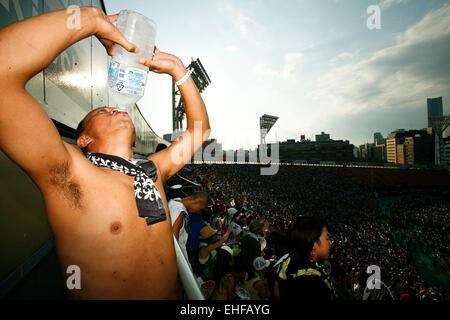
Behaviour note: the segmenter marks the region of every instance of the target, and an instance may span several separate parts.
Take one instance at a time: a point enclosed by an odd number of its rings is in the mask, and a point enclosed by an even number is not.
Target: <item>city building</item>
[[[391,163],[400,164],[421,165],[434,163],[434,139],[431,128],[424,130],[413,130],[398,132],[393,132],[388,135],[387,140],[387,162]]]
[[[441,140],[440,149],[440,154],[441,158],[440,161],[441,165],[443,165],[450,166],[450,137],[448,137]]]
[[[374,142],[375,146],[379,145],[383,145],[386,144],[386,140],[382,135],[380,132],[376,132],[375,134],[374,132]]]
[[[367,159],[367,144],[363,144],[363,145],[358,146],[356,150],[357,150],[356,154],[358,155],[355,158],[361,161],[366,161]]]
[[[427,105],[428,127],[432,127],[435,137],[435,147],[434,151],[435,157],[435,164],[437,165],[441,164],[442,158],[445,157],[444,152],[446,152],[441,149],[442,145],[445,149],[446,143],[443,142],[443,138],[447,138],[449,136],[450,126],[450,116],[443,116],[443,108],[442,97],[437,97],[439,98],[427,99]],[[438,117],[432,121],[431,122],[431,117]]]
[[[387,162],[390,163],[397,163],[397,156],[396,152],[397,148],[397,141],[395,137],[396,133],[388,135],[387,140],[387,144],[386,142],[387,148]]]
[[[430,117],[437,116],[442,116],[443,114],[443,110],[442,95],[441,97],[433,98],[427,98],[427,108],[428,128],[432,127],[431,123],[429,119]]]
[[[353,151],[353,155],[354,159],[360,159],[359,149],[358,147],[354,147]]]
[[[289,139],[284,142],[279,142],[279,156],[281,162],[288,162],[298,160],[327,161],[354,161],[354,146],[347,140],[344,141],[340,140],[334,140],[330,139],[330,135],[323,132],[319,135],[316,135],[316,141],[314,142],[306,140],[305,141],[297,142],[293,139]]]
[[[316,141],[317,142],[324,142],[331,141],[330,136],[330,135],[325,133],[322,131],[320,135],[315,135]]]
[[[397,143],[396,154],[397,164],[405,164],[405,147],[404,143],[399,143],[398,145]]]
[[[376,143],[365,143],[367,144],[360,145],[357,149],[355,158],[356,158],[361,161],[375,163],[383,163],[387,162],[386,146],[385,144],[381,144],[377,145]]]
[[[379,162],[386,163],[387,161],[387,148],[385,143],[386,139],[382,139],[384,140],[384,143],[382,144],[378,144],[373,148],[372,155],[372,161],[370,162]]]

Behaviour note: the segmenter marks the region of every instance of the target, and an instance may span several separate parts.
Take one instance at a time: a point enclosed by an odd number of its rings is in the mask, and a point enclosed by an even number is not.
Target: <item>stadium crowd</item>
[[[390,215],[383,215],[375,192],[359,178],[342,168],[307,166],[281,166],[277,174],[265,176],[260,174],[260,167],[240,165],[191,165],[181,172],[183,176],[200,184],[209,197],[211,203],[200,215],[192,212],[186,216],[186,229],[189,234],[186,246],[191,265],[208,299],[273,299],[275,295],[270,272],[287,251],[286,231],[296,216],[316,216],[326,221],[332,243],[330,255],[326,264],[337,298],[345,300],[359,300],[368,298],[364,293],[369,275],[366,271],[368,266],[375,265],[380,268],[382,283],[390,290],[375,299],[414,300],[449,300],[448,290],[425,281],[412,262],[415,242],[411,242],[410,232],[417,232],[425,244],[438,259],[442,259],[448,266],[449,252],[448,218],[450,202],[442,199],[438,200],[431,196],[415,197],[399,197],[390,203]],[[261,246],[260,252],[253,246],[251,237],[256,239]],[[403,243],[397,239],[407,239]]]

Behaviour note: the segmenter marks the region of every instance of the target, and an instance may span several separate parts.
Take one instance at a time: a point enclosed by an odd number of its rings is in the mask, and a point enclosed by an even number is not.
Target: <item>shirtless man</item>
[[[180,159],[181,150],[191,150],[183,157],[188,160],[207,138],[210,131],[207,111],[200,95],[191,77],[179,87],[186,106],[187,128],[185,134],[168,148],[149,157],[157,167],[157,177],[154,184],[160,192],[166,214],[164,221],[148,225],[138,213],[133,184],[133,177],[109,168],[95,166],[75,147],[64,142],[48,116],[39,104],[25,89],[26,81],[49,65],[63,50],[80,40],[92,35],[97,37],[111,55],[115,42],[131,52],[136,52],[136,47],[127,41],[111,22],[117,21],[117,16],[106,16],[99,8],[83,7],[81,11],[81,28],[68,30],[66,21],[70,15],[64,10],[51,12],[15,23],[0,31],[0,148],[31,177],[40,189],[45,201],[48,220],[56,241],[56,248],[64,277],[68,266],[75,265],[81,269],[81,288],[67,291],[71,299],[174,299],[181,298],[171,226],[163,184],[185,165]],[[114,108],[105,107],[91,111],[84,120],[77,144],[88,151],[112,155],[127,159],[132,159],[132,148],[136,137],[135,128],[127,113],[119,112]],[[149,67],[152,72],[170,74],[176,82],[186,74],[186,70],[179,58],[156,49],[152,60],[144,59],[141,63]],[[201,123],[201,137],[194,140],[194,122]]]

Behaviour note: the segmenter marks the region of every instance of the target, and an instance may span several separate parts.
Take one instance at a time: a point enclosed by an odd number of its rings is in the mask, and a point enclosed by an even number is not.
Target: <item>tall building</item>
[[[441,97],[435,98],[427,98],[427,110],[428,128],[432,127],[429,117],[436,116],[442,116],[443,114],[443,110],[442,95]]]
[[[397,144],[396,133],[392,133],[387,136],[387,162],[390,163],[397,163]]]
[[[433,164],[434,160],[434,139],[431,128],[426,130],[412,130],[401,132],[394,132],[389,134],[387,138],[387,161],[390,163],[415,165],[416,164]]]
[[[379,141],[382,141],[383,137],[380,132],[376,132],[375,134],[374,132],[374,144],[377,145]]]
[[[374,147],[372,153],[373,161],[376,162],[383,162],[383,163],[387,162],[387,149],[385,143],[383,144],[379,144]],[[385,141],[386,141],[386,139],[382,139]]]
[[[376,132],[375,134],[374,132],[374,142],[375,146],[380,145],[381,145],[385,144],[385,140],[381,133],[380,132]]]
[[[403,143],[401,143],[397,144],[396,153],[397,164],[405,164],[406,153],[404,141],[403,139]]]

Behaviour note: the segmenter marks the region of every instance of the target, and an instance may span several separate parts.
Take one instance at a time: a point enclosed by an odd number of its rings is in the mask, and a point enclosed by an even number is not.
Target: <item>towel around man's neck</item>
[[[166,213],[161,196],[154,183],[157,179],[157,168],[153,162],[145,157],[135,154],[132,159],[127,160],[117,156],[99,153],[88,152],[87,157],[96,167],[107,167],[111,169],[116,170],[130,176],[134,176],[134,192],[139,215],[140,217],[145,218],[147,225],[149,225],[166,220]]]

